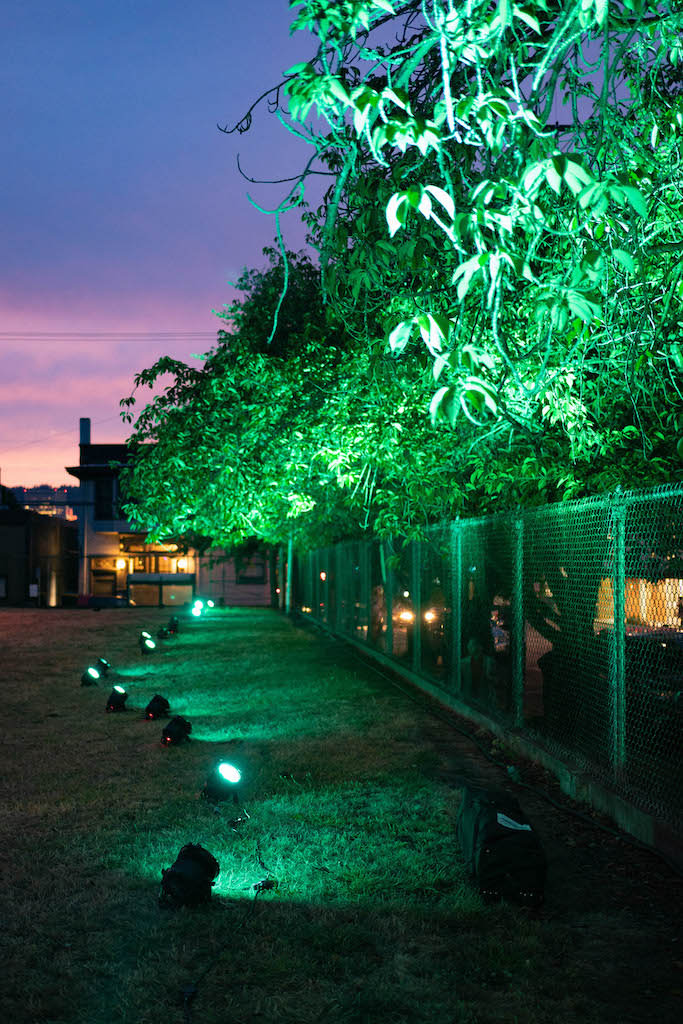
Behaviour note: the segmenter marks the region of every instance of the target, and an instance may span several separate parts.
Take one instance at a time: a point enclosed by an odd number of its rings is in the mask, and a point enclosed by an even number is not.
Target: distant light
[[[327,574],[325,571],[321,571],[319,575],[320,576],[320,580],[324,582],[327,578]]]
[[[193,603],[194,607],[199,607],[200,609],[204,607],[204,603],[202,599],[196,598]]]
[[[403,595],[404,598],[408,598],[410,595],[409,591],[408,590],[404,590]]]
[[[108,712],[113,712],[126,710],[125,705],[128,695],[123,687],[117,685],[114,686],[105,706],[105,710]]]
[[[187,559],[183,558],[179,558],[177,561],[177,568],[183,570],[187,569]]]
[[[211,889],[220,870],[219,862],[205,849],[198,844],[188,844],[182,847],[174,864],[169,869],[162,869],[161,889],[159,896],[160,905],[168,905],[174,907],[198,905],[210,901]]]
[[[127,565],[126,559],[122,558],[118,558],[116,561],[116,569],[119,570],[125,569]]]
[[[100,672],[94,667],[88,667],[81,677],[81,685],[86,686],[95,685],[100,678]]]
[[[437,613],[434,609],[430,609],[424,613],[424,617],[425,621],[431,623],[437,619]]]
[[[215,606],[215,604],[213,600],[209,599],[207,602],[207,606],[210,608],[214,608]]]
[[[192,615],[196,617],[197,617],[201,616],[202,608],[202,606],[196,605],[194,605],[191,610]]]
[[[142,631],[139,638],[139,645],[141,653],[148,654],[156,648],[156,644],[147,631]]]
[[[406,610],[402,610],[399,615],[399,620],[408,623],[413,622],[415,617],[413,612]]]

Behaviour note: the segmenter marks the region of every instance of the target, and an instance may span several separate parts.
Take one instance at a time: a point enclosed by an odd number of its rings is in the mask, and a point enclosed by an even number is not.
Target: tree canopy
[[[132,438],[138,454],[128,481],[138,523],[176,533],[193,528],[224,542],[252,535],[314,543],[363,531],[410,534],[439,518],[586,494],[615,487],[662,483],[680,471],[683,448],[683,277],[682,264],[683,11],[673,2],[561,0],[447,2],[443,0],[302,0],[293,4],[293,30],[308,29],[318,37],[318,51],[267,92],[285,125],[311,141],[314,155],[283,199],[282,210],[300,203],[319,261],[268,250],[269,268],[245,272],[239,284],[245,295],[221,315],[226,325],[201,371],[164,359],[136,379],[143,386],[170,370],[176,382],[142,412]],[[318,209],[305,205],[307,181],[318,170],[333,177]],[[249,128],[255,106],[231,130]]]

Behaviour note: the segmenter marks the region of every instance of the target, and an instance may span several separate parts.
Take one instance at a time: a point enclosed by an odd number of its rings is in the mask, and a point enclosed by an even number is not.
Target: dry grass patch
[[[0,1018],[18,1024],[158,1024],[184,1020],[179,991],[190,981],[200,981],[191,1017],[198,1024],[260,1021],[299,1024],[443,1024],[489,1022],[596,1024],[680,1020],[681,996],[676,980],[679,879],[648,854],[641,854],[540,802],[532,812],[551,859],[547,906],[539,914],[504,905],[484,906],[465,877],[453,830],[461,793],[453,782],[459,773],[495,773],[472,745],[357,660],[346,648],[298,628],[270,611],[216,611],[210,620],[186,621],[179,636],[145,658],[136,647],[140,628],[155,632],[169,617],[163,610],[111,610],[1,611],[5,728],[0,777],[3,866],[0,942],[5,977],[0,996]],[[210,906],[166,912],[157,905],[160,875],[187,841],[203,844],[222,867]],[[220,757],[236,762],[244,773],[241,804],[213,808],[198,796],[207,774]],[[173,750],[160,747],[161,723],[143,721],[141,710],[156,691],[193,724],[192,741]],[[80,688],[82,669],[101,654],[114,666],[101,686]],[[123,682],[130,694],[125,714],[103,713],[111,682]],[[620,878],[614,868],[628,848],[630,874]],[[278,884],[255,898],[254,886],[267,877]]]

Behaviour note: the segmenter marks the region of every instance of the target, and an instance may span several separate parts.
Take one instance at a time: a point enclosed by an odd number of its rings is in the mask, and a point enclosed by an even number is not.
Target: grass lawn
[[[159,609],[65,610],[0,610],[0,653],[3,723],[1,758],[0,1021],[17,1024],[205,1024],[412,1024],[503,1024],[679,1023],[683,1018],[681,878],[657,857],[573,814],[540,768],[518,765],[522,778],[552,792],[566,810],[516,786],[420,694],[412,698],[342,645],[264,609],[217,610],[204,620],[181,619],[181,633],[147,657],[138,652],[137,632],[166,625],[170,612]],[[539,911],[483,903],[466,878],[454,832],[463,778],[511,789],[534,822],[550,861],[545,903]],[[160,876],[186,843],[200,843],[216,857],[221,869],[209,905],[172,911],[158,906]],[[156,692],[192,724],[191,741],[170,749],[160,746],[162,722],[145,722],[141,711]],[[240,803],[213,806],[198,796],[208,773],[223,758],[243,770]],[[99,655],[113,663],[109,676],[94,687],[80,687],[81,673]],[[104,705],[114,682],[127,687],[128,711],[106,715]],[[182,989],[196,982],[195,1001],[183,1008]],[[261,893],[254,888],[266,879],[276,884]]]

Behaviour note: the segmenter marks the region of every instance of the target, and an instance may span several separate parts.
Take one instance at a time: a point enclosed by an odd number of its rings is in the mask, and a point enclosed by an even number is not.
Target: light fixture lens
[[[126,692],[124,688],[116,684],[113,688],[115,691],[122,694]]]
[[[241,772],[234,766],[228,763],[221,763],[218,767],[218,771],[222,778],[231,783],[238,783],[241,778]]]
[[[144,642],[146,647],[150,650],[155,649],[156,645],[154,641],[150,638],[145,638]]]
[[[100,678],[100,674],[98,670],[93,667],[89,667],[87,670],[88,675],[95,680]]]
[[[213,600],[209,600],[207,601],[207,605],[210,609],[211,608],[215,607],[215,604]]]
[[[192,612],[193,616],[198,617],[201,615],[201,606],[196,605],[192,607]]]

